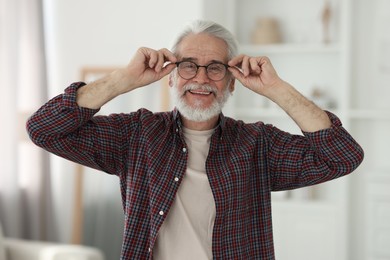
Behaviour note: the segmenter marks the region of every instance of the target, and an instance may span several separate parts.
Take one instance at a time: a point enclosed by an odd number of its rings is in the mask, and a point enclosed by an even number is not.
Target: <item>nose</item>
[[[199,84],[204,84],[209,82],[209,79],[207,75],[207,71],[205,67],[199,67],[196,75],[196,76],[192,79]]]

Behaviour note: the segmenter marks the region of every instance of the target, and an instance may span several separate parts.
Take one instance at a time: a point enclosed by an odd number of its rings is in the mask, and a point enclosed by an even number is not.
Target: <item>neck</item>
[[[182,116],[181,118],[184,126],[185,127],[192,130],[202,131],[205,130],[209,130],[215,128],[218,122],[219,116],[219,115],[216,116],[206,121],[200,122],[193,121],[189,120]]]

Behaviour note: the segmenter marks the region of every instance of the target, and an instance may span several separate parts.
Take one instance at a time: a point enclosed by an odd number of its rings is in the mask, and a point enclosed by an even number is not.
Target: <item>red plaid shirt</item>
[[[212,136],[209,152],[205,166],[216,205],[216,215],[213,233],[212,248],[214,259],[274,259],[271,211],[271,191],[288,190],[324,182],[351,173],[363,160],[363,150],[346,131],[337,117],[328,112],[332,124],[332,128],[302,135],[293,135],[261,122],[248,124],[221,115],[218,126]],[[94,116],[97,110],[78,107],[75,100],[77,88],[84,83],[75,83],[66,89],[65,93],[54,98],[37,111],[27,122],[28,131],[33,142],[50,152],[81,164],[101,170],[119,177],[125,217],[125,228],[122,249],[122,259],[151,259],[158,231],[168,213],[186,169],[188,154],[182,131],[181,121],[177,111],[156,113],[141,109],[131,114],[115,114],[108,116]]]

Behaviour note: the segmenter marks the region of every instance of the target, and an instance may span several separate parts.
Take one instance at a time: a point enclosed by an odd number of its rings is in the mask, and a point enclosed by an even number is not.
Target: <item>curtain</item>
[[[25,130],[25,123],[28,117],[46,101],[47,97],[44,46],[42,0],[0,0],[0,115],[1,126],[0,131],[0,157],[1,161],[0,176],[0,221],[6,236],[20,238],[46,240],[56,240],[56,234],[52,216],[52,210],[48,154],[30,142]]]

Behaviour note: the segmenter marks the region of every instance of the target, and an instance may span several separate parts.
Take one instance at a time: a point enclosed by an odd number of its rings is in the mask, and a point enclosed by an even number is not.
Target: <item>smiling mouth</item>
[[[197,95],[202,95],[206,96],[212,94],[213,92],[208,91],[194,90],[190,90],[187,92],[191,92],[189,93]]]

